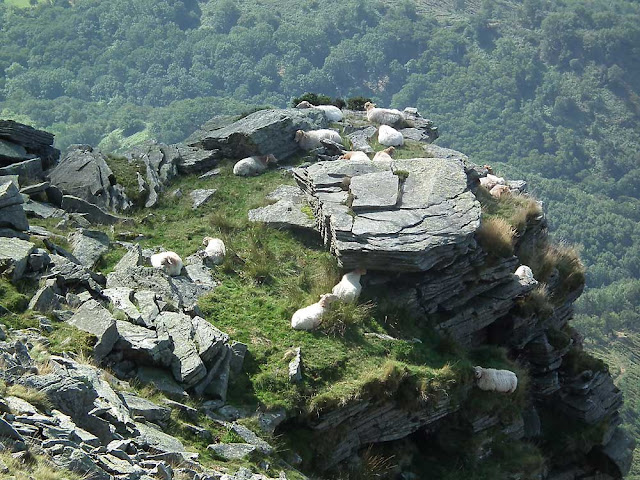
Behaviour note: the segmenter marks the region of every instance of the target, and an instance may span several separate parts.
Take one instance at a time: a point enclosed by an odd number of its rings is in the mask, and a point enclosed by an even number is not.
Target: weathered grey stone
[[[93,268],[103,254],[107,252],[109,248],[109,238],[104,232],[81,229],[70,234],[68,239],[73,249],[72,253],[79,261],[82,264],[89,268]]]
[[[51,204],[29,200],[23,205],[23,209],[27,217],[34,218],[48,219],[49,218],[62,218],[65,216],[65,212]]]
[[[246,355],[248,348],[246,344],[239,342],[233,341],[230,345],[232,356],[230,360],[230,369],[231,373],[235,375],[239,374],[242,370],[244,359]]]
[[[34,272],[38,272],[43,270],[49,266],[51,260],[49,255],[46,250],[37,248],[30,254],[28,262],[29,269]]]
[[[22,205],[13,205],[0,209],[0,226],[6,226],[19,231],[25,231],[29,229],[29,226],[25,212]]]
[[[124,359],[133,361],[138,365],[169,366],[173,358],[172,347],[172,342],[166,332],[160,331],[157,332],[125,321],[116,321],[117,330],[119,337],[114,347],[115,351],[121,352]]]
[[[20,188],[19,180],[19,176],[17,175],[0,175],[0,184],[4,184],[8,182],[12,182],[18,191]]]
[[[104,154],[82,145],[73,145],[67,150],[56,167],[49,174],[50,183],[61,190],[64,195],[78,198],[106,212],[111,211],[118,211],[128,208],[129,200],[115,187],[115,176],[109,167]],[[62,209],[69,210],[64,205],[64,197]],[[87,213],[90,213],[84,210],[72,210]]]
[[[297,347],[294,352],[294,358],[290,362],[288,366],[289,374],[289,381],[295,383],[302,381],[302,366],[301,351],[300,347]]]
[[[0,226],[0,237],[11,238],[18,238],[26,241],[30,240],[30,236],[28,233],[20,232],[17,231],[10,228],[1,228]]]
[[[0,138],[0,165],[6,165],[25,160],[31,157],[26,151],[24,147],[20,145]]]
[[[23,436],[18,433],[14,427],[2,418],[0,418],[0,437],[5,437],[16,440],[24,441]]]
[[[165,452],[169,453],[174,452],[184,452],[186,447],[176,438],[154,428],[142,423],[136,423],[136,426],[139,432],[139,436],[135,438],[135,442],[139,445],[144,447],[148,447],[157,452]]]
[[[198,353],[203,362],[209,362],[222,350],[229,339],[229,336],[218,329],[203,318],[196,316],[191,319],[193,327],[193,338],[196,345]]]
[[[309,167],[294,169],[294,175],[301,188],[309,195],[317,225],[323,238],[344,268],[366,268],[388,271],[425,271],[439,263],[450,262],[476,245],[474,234],[479,225],[480,205],[467,187],[467,179],[462,161],[441,159],[394,160],[391,164],[383,162],[320,162]],[[380,199],[378,207],[372,196],[362,208],[350,210],[345,204],[344,186],[359,177],[379,173],[387,176],[389,169],[407,177],[401,184],[396,206],[386,206],[393,200]],[[356,179],[355,191],[363,191],[362,184]]]
[[[39,156],[43,161],[44,168],[50,168],[58,158],[60,151],[52,147],[54,139],[53,134],[10,120],[0,120],[0,138],[1,138],[14,144],[22,146],[30,156]]]
[[[58,284],[61,288],[65,286],[72,286],[76,289],[82,286],[88,290],[99,294],[103,287],[105,282],[104,276],[96,273],[79,264],[75,263],[64,257],[53,253],[50,257],[51,261],[50,271],[41,278],[56,278]]]
[[[125,255],[119,261],[114,268],[114,270],[121,271],[125,270],[129,268],[138,266],[142,266],[144,262],[141,251],[141,247],[137,244],[133,244],[129,249]]]
[[[617,468],[620,478],[624,477],[629,473],[632,463],[634,449],[636,445],[635,439],[622,429],[617,428],[614,433],[611,439],[602,450],[603,455],[607,457],[612,464]]]
[[[108,310],[103,307],[95,300],[89,300],[81,305],[77,311],[68,323],[79,329],[96,336],[97,340],[94,346],[93,355],[97,361],[101,361],[112,349],[119,337],[116,321]]]
[[[210,200],[210,199],[215,193],[217,189],[197,189],[190,192],[190,196],[193,202],[192,209],[196,209],[198,208]]]
[[[20,398],[13,396],[7,396],[3,398],[7,404],[12,414],[17,415],[37,415],[38,413],[37,409],[32,405],[26,401]]]
[[[326,118],[322,112],[312,109],[289,109],[279,110],[264,110],[253,113],[231,124],[205,132],[196,140],[189,142],[189,145],[211,150],[220,149],[221,157],[232,158],[242,158],[253,155],[259,155],[274,154],[280,161],[298,152],[298,146],[294,139],[296,130],[309,130],[323,128],[328,125]]]
[[[350,192],[353,197],[351,207],[356,213],[359,210],[384,210],[394,206],[398,203],[399,187],[399,177],[388,170],[385,171],[361,175],[352,178],[350,184]]]
[[[92,480],[110,480],[113,478],[109,474],[97,466],[89,455],[82,450],[68,446],[66,446],[61,454],[53,456],[52,459],[55,464],[66,469],[84,475]]]
[[[132,322],[139,325],[145,325],[141,314],[132,300],[134,297],[134,292],[132,289],[125,287],[116,287],[114,288],[107,288],[102,291],[102,295],[109,299],[111,305],[114,310],[122,312]]]
[[[226,346],[217,357],[214,363],[210,367],[204,379],[193,388],[195,395],[202,395],[206,392],[211,397],[226,401],[226,397],[230,371],[231,350]]]
[[[270,444],[262,439],[252,431],[246,427],[236,423],[230,425],[231,429],[240,436],[243,440],[249,444],[254,445],[262,454],[269,455],[273,453],[274,449]]]
[[[39,325],[39,329],[45,333],[49,333],[53,332],[54,328],[50,321],[48,317],[40,316],[42,317],[38,317]]]
[[[142,322],[141,325],[148,328],[154,326],[155,319],[160,311],[156,301],[156,296],[155,292],[148,290],[139,290],[134,293],[134,298],[138,306]]]
[[[369,126],[361,130],[357,130],[347,135],[347,138],[351,141],[352,149],[358,151],[362,151],[368,154],[374,152],[373,148],[368,144],[369,139],[373,137],[377,131],[376,127]]]
[[[184,384],[188,388],[195,385],[206,376],[207,371],[201,359],[198,354],[198,350],[194,340],[194,329],[190,317],[184,314],[169,312],[162,312],[155,321],[158,331],[165,330],[173,342],[174,347],[171,360],[171,368],[175,379],[179,382]]]
[[[111,214],[97,206],[78,197],[70,195],[65,195],[62,197],[61,208],[68,212],[76,212],[84,214],[91,223],[98,224],[106,224],[111,225],[116,224],[125,220],[124,218]]]
[[[425,151],[426,157],[433,158],[462,159],[465,160],[469,159],[466,155],[458,151],[433,144],[425,145],[423,147]]]
[[[120,394],[128,409],[132,415],[141,415],[148,421],[161,424],[167,422],[171,413],[170,408],[160,406],[146,399],[140,397],[131,393],[123,392]]]
[[[256,446],[246,443],[230,443],[226,444],[223,443],[219,444],[212,444],[207,447],[207,449],[211,450],[217,455],[227,460],[241,459],[248,456],[257,450]]]
[[[0,274],[10,277],[12,281],[16,281],[23,277],[27,266],[30,254],[34,251],[35,247],[33,243],[17,238],[0,237]]]
[[[0,176],[13,175],[18,175],[20,184],[24,184],[29,182],[42,180],[43,176],[43,165],[40,158],[33,158],[20,162],[11,164],[11,165],[0,168]]]
[[[55,280],[49,279],[39,289],[31,299],[28,306],[29,309],[45,313],[60,308],[60,302],[58,292],[55,286]]]
[[[127,287],[136,291],[141,290],[148,290],[153,291],[166,302],[170,302],[177,307],[183,306],[183,299],[181,293],[176,284],[177,277],[170,277],[160,270],[155,268],[139,266],[137,267],[117,268],[112,272],[107,275],[107,288],[122,287]]]
[[[303,211],[304,207],[309,208],[308,204],[299,196],[291,198],[285,198],[278,201],[274,204],[248,211],[248,217],[251,222],[257,222],[264,223],[276,228],[297,228],[305,230],[313,230],[315,225],[313,217]]]
[[[182,144],[175,145],[180,155],[177,166],[178,170],[181,174],[185,174],[198,173],[211,168],[216,165],[220,157],[218,150],[206,150]]]
[[[140,381],[144,383],[153,385],[156,389],[170,397],[184,400],[189,397],[185,390],[178,384],[166,370],[152,367],[139,367],[137,371],[137,376]]]
[[[221,169],[220,168],[217,168],[210,170],[199,176],[199,179],[204,179],[214,177],[220,174],[221,173]]]
[[[50,186],[50,182],[41,182],[32,185],[26,186],[20,189],[20,193],[24,195],[35,196],[33,195],[38,195],[45,192]]]
[[[287,417],[286,411],[283,409],[274,411],[260,412],[259,411],[256,415],[258,422],[258,426],[265,432],[271,435],[275,432],[276,429]]]

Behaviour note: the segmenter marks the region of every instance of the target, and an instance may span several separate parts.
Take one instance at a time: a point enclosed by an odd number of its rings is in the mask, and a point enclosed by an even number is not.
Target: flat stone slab
[[[94,267],[102,255],[108,251],[110,242],[108,237],[104,232],[81,229],[70,234],[68,239],[73,248],[72,253],[78,259],[81,264],[90,268]]]
[[[437,264],[453,260],[475,246],[474,234],[479,226],[480,204],[468,189],[464,163],[461,159],[417,158],[387,162],[350,161],[319,162],[308,167],[293,169],[294,177],[308,197],[323,239],[344,269],[361,268],[403,272],[428,270]]]
[[[193,203],[192,206],[193,210],[198,208],[210,200],[215,193],[217,189],[197,189],[189,193]]]
[[[256,446],[246,443],[230,443],[226,444],[223,443],[219,444],[213,444],[208,446],[207,449],[212,450],[214,453],[227,460],[241,459],[246,457],[257,450]]]
[[[89,333],[97,337],[97,341],[94,347],[93,356],[99,361],[103,359],[111,351],[119,336],[115,320],[111,313],[94,300],[89,300],[81,305],[71,319],[67,322],[79,329]]]
[[[63,218],[65,214],[64,210],[62,210],[49,203],[38,202],[33,200],[29,200],[23,205],[23,209],[27,216],[27,217],[44,219],[53,218]]]
[[[300,197],[283,198],[274,204],[248,211],[248,217],[251,222],[265,223],[276,228],[296,228],[308,230],[313,230],[315,225],[315,221],[312,215],[311,215],[302,210],[309,207],[307,203]]]

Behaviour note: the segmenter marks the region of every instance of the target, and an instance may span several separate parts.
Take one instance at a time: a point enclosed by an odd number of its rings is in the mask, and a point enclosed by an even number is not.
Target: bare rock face
[[[10,181],[0,183],[0,227],[6,226],[16,230],[27,231],[29,227],[26,214],[22,205],[24,201],[14,183]]]
[[[480,205],[467,187],[467,178],[462,160],[430,159],[397,160],[390,162],[320,162],[305,168],[294,169],[294,175],[302,190],[306,192],[313,208],[318,229],[343,268],[366,268],[396,272],[426,271],[437,264],[453,260],[475,247],[474,234],[479,225]]]
[[[121,189],[116,186],[115,177],[106,161],[106,157],[98,151],[94,151],[91,147],[84,145],[74,145],[67,150],[60,162],[49,174],[51,184],[58,188],[63,194],[77,197],[106,211],[118,211],[127,209],[130,203]]]
[[[43,168],[47,169],[54,165],[61,152],[53,147],[54,135],[48,132],[36,129],[32,127],[10,120],[0,120],[0,166],[4,166],[12,163],[37,157],[41,159]]]
[[[328,125],[325,115],[320,111],[313,109],[277,109],[258,111],[230,124],[222,125],[217,123],[210,126],[211,130],[205,130],[199,133],[199,138],[191,138],[188,145],[209,150],[219,150],[222,157],[230,158],[242,158],[253,155],[274,154],[280,161],[292,155],[299,149],[294,139],[296,130],[309,130],[323,128]]]

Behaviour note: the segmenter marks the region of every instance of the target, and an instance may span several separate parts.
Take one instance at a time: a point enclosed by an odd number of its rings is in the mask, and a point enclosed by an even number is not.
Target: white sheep
[[[365,161],[369,161],[369,157],[368,156],[365,152],[359,151],[348,151],[343,154],[343,155],[338,158],[344,160]]]
[[[318,327],[327,308],[331,303],[338,298],[332,294],[323,294],[317,303],[311,305],[298,310],[292,315],[291,324],[292,328],[299,330],[312,330]]]
[[[344,275],[343,274],[341,281],[333,287],[332,294],[336,296],[338,301],[339,300],[346,303],[352,303],[356,301],[361,293],[362,287],[360,283],[360,279],[362,275],[366,274],[366,269],[357,269]]]
[[[234,166],[233,171],[234,175],[241,176],[255,176],[264,172],[271,164],[277,164],[278,161],[274,155],[269,154],[264,156],[253,156],[247,157],[237,162]]]
[[[401,146],[404,142],[402,133],[391,127],[387,125],[380,125],[378,132],[378,141],[381,145],[390,146]]]
[[[525,265],[520,265],[515,272],[515,275],[519,277],[519,278],[523,280],[536,281],[533,274],[532,270],[529,266]]]
[[[161,269],[169,276],[176,276],[180,275],[183,265],[182,259],[180,257],[177,253],[170,251],[156,253],[150,257],[151,265],[156,268]]]
[[[343,144],[340,136],[336,131],[329,129],[319,129],[308,131],[298,130],[295,136],[295,140],[303,150],[311,150],[321,146],[321,140],[329,140],[337,143],[341,145]]]
[[[480,184],[484,187],[490,190],[496,185],[505,185],[506,181],[503,177],[498,177],[494,175],[489,173],[484,177],[480,178]]]
[[[386,125],[395,125],[406,120],[403,112],[395,109],[376,108],[375,104],[367,101],[364,106],[367,113],[367,117],[368,121]]]
[[[331,122],[340,122],[343,118],[343,114],[341,110],[337,107],[333,105],[321,105],[315,106],[307,101],[301,101],[295,108],[302,109],[313,108],[322,111],[327,119]]]
[[[392,146],[377,152],[376,153],[373,158],[373,161],[390,161],[392,160],[392,156],[395,152],[395,148]]]
[[[474,369],[475,376],[477,380],[477,385],[481,390],[508,393],[512,393],[516,390],[518,381],[516,374],[514,372],[507,370],[499,370],[491,368],[484,368],[477,365]]]
[[[221,239],[209,237],[204,237],[202,244],[205,246],[205,251],[204,249],[206,259],[215,265],[218,265],[222,263],[226,254],[226,250],[224,242]]]
[[[509,195],[511,192],[510,188],[506,185],[496,184],[491,188],[490,193],[492,197],[498,198],[502,197],[504,195]]]

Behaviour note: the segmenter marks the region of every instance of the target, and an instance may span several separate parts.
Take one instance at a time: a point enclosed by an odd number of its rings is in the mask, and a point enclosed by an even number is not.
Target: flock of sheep
[[[357,269],[344,275],[338,284],[334,286],[331,293],[321,295],[319,301],[296,311],[291,318],[291,328],[298,330],[314,330],[321,324],[323,317],[332,303],[338,301],[348,303],[356,302],[362,290],[361,276],[367,273],[365,269]],[[404,143],[402,133],[392,127],[396,125],[403,125],[406,119],[402,111],[392,109],[378,108],[368,101],[365,106],[368,121],[380,124],[378,132],[378,143],[389,147],[376,153],[372,161],[391,160],[395,150],[393,146],[400,146]],[[499,370],[477,366],[473,368],[477,385],[481,390],[512,393],[516,390],[518,381],[517,376],[509,370]],[[336,131],[329,129],[320,129],[308,131],[298,130],[294,139],[303,150],[312,150],[321,146],[324,139],[343,146],[342,139]],[[272,155],[246,157],[234,164],[233,173],[239,176],[253,176],[261,174],[279,161]],[[184,264],[176,252],[167,251],[152,255],[150,260],[153,267],[161,269],[170,276],[180,275]],[[205,237],[203,241],[204,250],[200,252],[207,263],[218,265],[222,263],[226,254],[225,246],[222,240],[217,238]],[[488,190],[492,196],[498,197],[511,192],[504,178],[493,175],[490,166],[484,166],[489,173],[480,179],[480,184]],[[343,114],[338,107],[327,105],[315,106],[304,100],[296,108],[314,108],[322,111],[329,121],[335,122],[343,120]],[[361,151],[346,151],[338,158],[344,160],[369,160],[368,154]],[[529,266],[521,265],[514,274],[523,280],[535,280]]]

